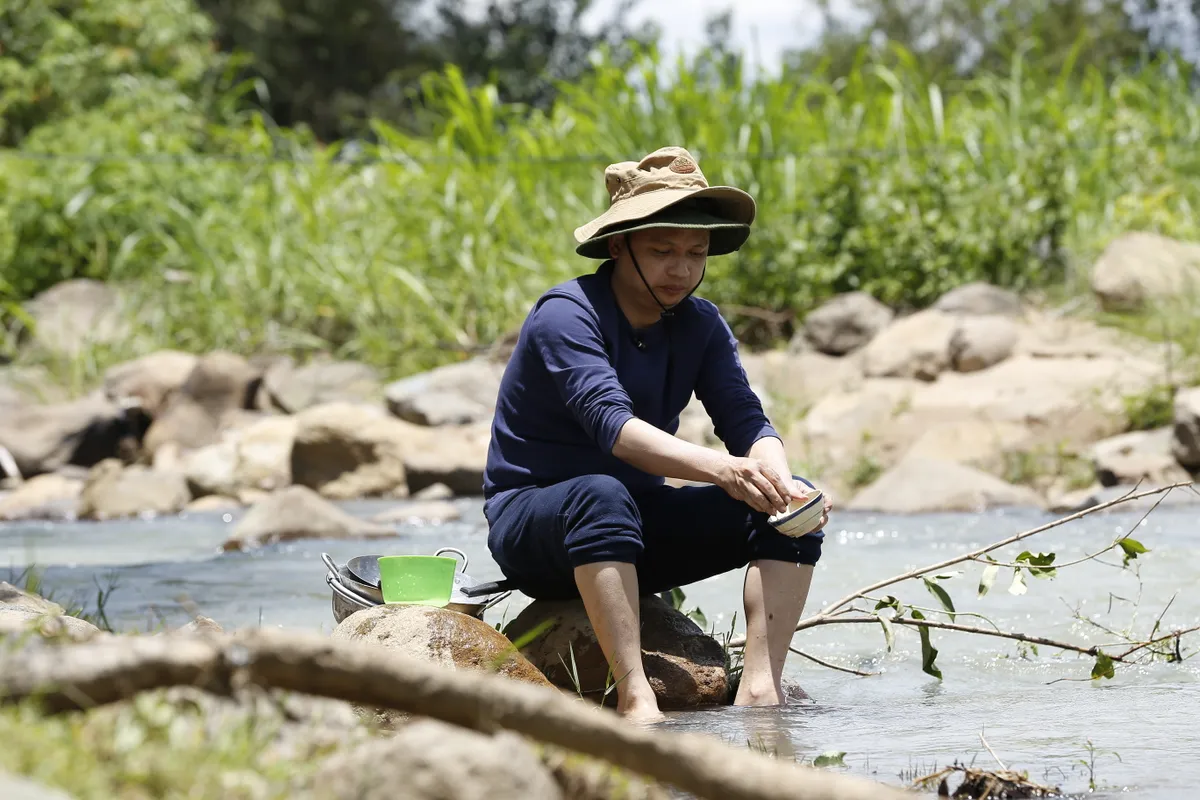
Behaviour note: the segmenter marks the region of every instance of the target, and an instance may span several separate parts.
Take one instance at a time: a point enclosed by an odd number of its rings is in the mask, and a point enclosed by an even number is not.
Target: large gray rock
[[[1016,293],[985,282],[973,282],[958,287],[947,292],[933,305],[934,309],[945,313],[967,315],[995,315],[1018,316],[1021,312],[1021,301]]]
[[[706,634],[688,617],[671,607],[655,594],[640,598],[640,613],[643,661],[649,681],[663,710],[684,709],[728,704],[730,700],[724,649],[716,640]],[[578,690],[587,698],[599,701],[610,682],[609,665],[597,641],[590,621],[581,601],[548,602],[539,600],[529,604],[503,631],[511,641],[520,641],[546,623],[547,627],[536,637],[524,644],[521,652],[555,685],[573,692]],[[610,692],[607,702],[615,702],[615,692]],[[573,657],[576,675],[567,665],[572,664]]]
[[[893,320],[893,311],[865,292],[852,292],[836,296],[806,316],[803,329],[804,340],[816,350],[829,355],[841,356],[865,346]]]
[[[55,615],[65,614],[65,609],[59,604],[15,586],[6,582],[0,582],[0,607],[7,607],[22,608],[44,614]]]
[[[136,403],[152,418],[157,416],[170,396],[181,389],[199,360],[194,354],[164,349],[112,367],[106,371],[103,383],[104,393],[109,400],[117,404]]]
[[[1122,235],[1110,243],[1093,267],[1090,286],[1106,310],[1137,310],[1154,301],[1193,294],[1200,289],[1200,245],[1173,240],[1156,234],[1137,232]]]
[[[26,304],[25,310],[33,320],[33,342],[36,347],[61,356],[80,356],[89,346],[110,344],[128,335],[132,327],[118,292],[105,283],[89,279],[73,279],[61,282],[39,294]]]
[[[995,507],[1016,506],[1036,506],[1041,503],[1036,493],[1025,487],[1013,485],[980,470],[957,463],[913,456],[905,458],[854,497],[847,506],[849,510],[894,513],[919,513],[956,511],[976,512]]]
[[[1123,434],[1100,441],[1092,445],[1088,453],[1095,470],[1097,480],[1103,488],[1126,484],[1133,485],[1143,482],[1147,485],[1162,485],[1189,480],[1188,474],[1179,464],[1172,453],[1173,429],[1168,427],[1150,431],[1140,431]]]
[[[949,353],[952,367],[959,372],[972,372],[985,369],[999,363],[1012,355],[1018,341],[1018,327],[1009,317],[992,314],[988,315],[963,317],[950,338]]]
[[[271,365],[264,374],[263,385],[274,404],[287,413],[295,413],[314,406],[334,402],[373,403],[382,399],[382,388],[377,371],[367,364],[349,361],[317,360],[299,367],[291,358],[284,358]]]
[[[493,413],[505,364],[483,358],[476,358],[471,360],[441,367],[391,383],[384,389],[389,410],[399,418],[418,425],[433,426],[465,424],[487,420]]]
[[[408,491],[405,466],[407,455],[418,452],[428,443],[429,431],[390,416],[376,407],[345,403],[331,403],[308,409],[295,416],[297,425],[291,452],[292,482],[313,489],[326,498],[340,500],[380,496],[405,496]]]
[[[332,800],[393,800],[401,796],[407,800],[561,800],[563,793],[550,773],[527,743],[516,734],[501,732],[490,736],[433,720],[421,720],[403,727],[394,736],[370,742],[332,756],[322,764],[312,781],[312,796]]]
[[[230,416],[253,407],[261,379],[261,371],[239,355],[222,351],[215,351],[200,358],[179,389],[170,394],[146,434],[143,444],[145,451],[151,456],[169,442],[184,450],[198,448],[217,442]]]
[[[68,465],[91,466],[135,446],[136,426],[125,411],[115,404],[96,396],[89,396],[78,400],[64,403],[8,407],[0,415],[0,445],[9,450],[22,474],[25,478],[58,470]]]
[[[292,486],[272,493],[253,505],[237,524],[230,538],[224,545],[225,550],[248,549],[273,543],[301,539],[343,539],[382,538],[396,535],[393,528],[359,519],[341,510],[308,488],[301,486]]]
[[[0,639],[10,636],[19,639],[30,636],[36,636],[44,640],[74,642],[87,641],[105,634],[98,627],[84,620],[63,614],[56,614],[21,606],[0,606]]]
[[[84,482],[72,476],[51,473],[36,476],[18,486],[14,491],[0,499],[0,521],[35,520],[73,520],[76,516],[77,508]]]
[[[444,484],[457,496],[477,496],[482,494],[483,480],[490,438],[490,425],[486,422],[440,429],[435,436],[426,436],[424,446],[407,448],[404,458],[407,487],[412,493],[437,484]]]
[[[101,520],[142,516],[172,515],[181,512],[192,499],[186,479],[181,473],[160,471],[138,465],[125,466],[115,458],[98,463],[91,471],[81,493],[78,514],[81,519]]]
[[[874,337],[864,350],[864,374],[868,377],[893,377],[933,381],[950,365],[950,342],[958,323],[955,317],[938,311],[926,310],[898,320]]]
[[[1180,464],[1192,471],[1200,471],[1200,386],[1177,392],[1174,403],[1174,419],[1172,453]]]

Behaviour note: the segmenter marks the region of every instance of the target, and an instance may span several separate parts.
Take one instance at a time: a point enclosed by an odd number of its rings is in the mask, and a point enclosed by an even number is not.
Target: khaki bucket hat
[[[620,162],[608,166],[604,173],[605,184],[610,197],[610,206],[605,212],[574,231],[578,254],[590,258],[607,259],[609,255],[606,241],[611,235],[658,227],[706,229],[711,231],[709,255],[721,255],[738,250],[747,239],[756,213],[756,205],[752,196],[736,187],[710,186],[692,154],[682,147],[669,146],[654,151],[637,162]]]

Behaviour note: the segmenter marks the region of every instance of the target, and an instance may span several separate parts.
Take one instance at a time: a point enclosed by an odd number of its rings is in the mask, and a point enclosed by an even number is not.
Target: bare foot
[[[734,706],[761,707],[781,706],[787,704],[786,697],[781,688],[770,684],[754,686],[743,681],[740,685],[734,701]]]
[[[648,724],[660,722],[666,719],[659,709],[657,703],[657,698],[651,693],[649,698],[632,698],[627,702],[623,700],[618,704],[618,712],[628,721],[640,724]]]

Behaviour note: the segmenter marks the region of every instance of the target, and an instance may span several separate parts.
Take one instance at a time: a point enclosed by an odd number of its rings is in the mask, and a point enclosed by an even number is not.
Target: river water
[[[993,769],[997,762],[981,743],[981,734],[1007,766],[1072,794],[1085,794],[1094,780],[1097,797],[1125,796],[1155,800],[1196,796],[1200,780],[1200,659],[1118,667],[1112,680],[1089,681],[1092,659],[1042,647],[1036,656],[1008,640],[935,630],[932,636],[943,681],[922,673],[920,640],[913,629],[897,629],[895,650],[888,654],[879,625],[829,625],[799,633],[794,644],[820,659],[879,675],[860,677],[834,671],[792,655],[787,672],[812,696],[812,702],[779,709],[674,713],[665,728],[710,733],[734,743],[804,760],[829,752],[845,753],[841,770],[897,785],[955,763]],[[445,544],[460,547],[472,557],[467,573],[480,581],[502,577],[487,555],[485,525],[478,500],[462,499],[463,520],[439,526],[400,526],[396,538],[371,542],[307,541],[269,547],[250,553],[222,553],[219,549],[238,514],[199,514],[149,521],[0,524],[0,574],[34,563],[45,570],[45,585],[56,598],[92,602],[98,587],[115,582],[106,610],[119,630],[144,630],[186,622],[190,607],[229,628],[256,625],[331,631],[334,625],[320,552],[327,551],[340,563],[365,553],[428,553]],[[1168,629],[1200,624],[1200,504],[1165,504],[1139,524],[1140,512],[1103,513],[1078,520],[994,554],[1010,562],[1023,550],[1055,552],[1060,563],[1095,551],[1129,530],[1151,550],[1125,571],[1117,556],[1068,568],[1052,580],[1030,580],[1025,595],[1009,593],[1011,571],[1002,571],[991,592],[977,599],[978,564],[943,583],[959,609],[983,614],[1000,627],[1083,644],[1117,642],[1120,638],[1076,618],[1076,611],[1115,631],[1147,632],[1172,597],[1161,626]],[[987,544],[1053,519],[1037,509],[1009,509],[976,515],[949,514],[900,517],[836,512],[814,582],[808,613],[878,580]],[[741,633],[740,571],[686,587],[686,609],[698,605],[718,632],[728,631],[734,610]],[[909,583],[885,590],[922,607],[938,604],[922,585]],[[488,622],[510,618],[528,601],[516,595],[487,613]],[[370,515],[387,504],[365,502],[342,505],[353,514]],[[959,624],[986,625],[981,619],[959,616]]]

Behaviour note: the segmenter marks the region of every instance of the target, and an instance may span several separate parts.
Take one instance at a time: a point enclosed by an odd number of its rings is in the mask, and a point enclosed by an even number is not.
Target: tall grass
[[[714,74],[697,61],[668,61],[649,51],[630,72],[604,65],[585,83],[564,87],[559,102],[546,114],[503,105],[490,87],[468,87],[454,68],[427,78],[423,91],[437,134],[419,139],[379,124],[375,142],[319,147],[298,132],[278,130],[260,119],[195,134],[171,107],[90,118],[40,132],[21,152],[0,151],[0,275],[8,277],[10,301],[64,277],[89,273],[121,284],[134,297],[138,334],[100,359],[109,361],[164,346],[303,353],[327,349],[401,375],[457,358],[513,329],[541,289],[594,266],[574,255],[571,230],[607,206],[600,172],[611,160],[632,159],[665,144],[682,144],[697,154],[710,181],[745,187],[760,203],[755,233],[741,253],[713,260],[702,293],[728,308],[739,334],[753,340],[761,333],[746,306],[803,313],[833,293],[861,288],[898,307],[921,307],[955,285],[982,278],[1019,289],[1056,284],[1078,287],[1092,259],[1113,236],[1133,228],[1186,237],[1198,235],[1193,209],[1200,200],[1200,110],[1185,80],[1163,64],[1113,78],[1091,71],[1046,74],[1016,59],[1009,72],[948,86],[929,84],[911,58],[895,70],[864,62],[846,79],[832,81],[819,74],[770,77]],[[120,158],[77,157],[99,143]]]

